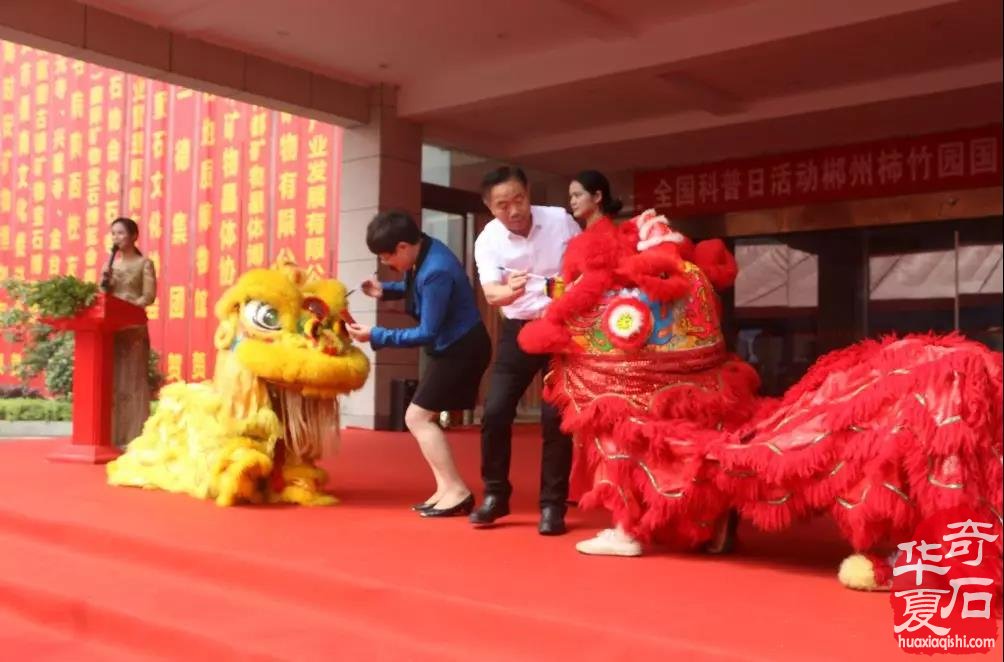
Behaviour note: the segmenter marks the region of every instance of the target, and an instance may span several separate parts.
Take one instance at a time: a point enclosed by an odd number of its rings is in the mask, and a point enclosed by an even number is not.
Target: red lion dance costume
[[[919,521],[942,508],[964,505],[998,523],[1002,512],[1002,356],[958,336],[916,336],[865,342],[823,356],[781,400],[758,398],[759,377],[752,367],[725,349],[716,290],[731,286],[738,272],[733,257],[718,239],[693,245],[651,211],[618,226],[603,218],[569,245],[561,274],[569,287],[540,320],[526,326],[518,339],[526,352],[554,354],[553,369],[546,379],[544,396],[563,410],[563,425],[577,444],[572,481],[582,507],[605,507],[632,545],[654,542],[690,547],[709,544],[735,511],[761,529],[778,530],[805,516],[829,514],[858,554],[844,561],[840,580],[855,588],[887,588],[891,572],[887,551],[908,538]]]

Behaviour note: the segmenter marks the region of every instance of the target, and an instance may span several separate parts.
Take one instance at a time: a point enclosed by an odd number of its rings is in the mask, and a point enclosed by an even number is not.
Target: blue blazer
[[[404,281],[382,282],[384,300],[405,299],[407,312],[418,321],[418,325],[410,328],[389,328],[377,326],[372,329],[370,342],[373,348],[427,346],[434,352],[442,351],[460,339],[482,321],[470,281],[460,262],[449,248],[440,241],[422,233],[422,245],[415,266],[408,272]]]

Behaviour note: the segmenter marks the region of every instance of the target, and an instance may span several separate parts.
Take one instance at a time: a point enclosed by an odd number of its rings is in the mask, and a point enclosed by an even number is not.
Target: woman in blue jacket
[[[360,287],[366,295],[383,300],[405,299],[406,312],[417,320],[418,326],[396,329],[356,324],[347,325],[348,332],[356,342],[370,342],[373,349],[423,346],[428,357],[427,365],[405,417],[408,429],[415,437],[436,481],[436,491],[428,500],[412,507],[423,517],[463,516],[470,513],[474,505],[473,495],[456,468],[450,447],[437,421],[440,412],[474,408],[482,376],[491,359],[491,343],[477,307],[473,288],[461,263],[444,243],[423,233],[408,214],[399,210],[379,213],[368,225],[366,239],[368,247],[384,264],[406,275],[404,281],[382,282],[371,278]]]

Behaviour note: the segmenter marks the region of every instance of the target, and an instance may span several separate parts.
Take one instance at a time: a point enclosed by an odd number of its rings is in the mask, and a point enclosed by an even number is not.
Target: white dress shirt
[[[509,319],[529,320],[538,318],[552,300],[546,296],[546,280],[559,274],[564,253],[569,241],[581,232],[581,228],[562,207],[531,206],[532,226],[527,237],[511,233],[497,218],[490,221],[476,240],[474,254],[481,284],[504,283],[507,279],[509,270],[527,271],[531,274],[524,294],[513,303],[502,308],[502,314]]]

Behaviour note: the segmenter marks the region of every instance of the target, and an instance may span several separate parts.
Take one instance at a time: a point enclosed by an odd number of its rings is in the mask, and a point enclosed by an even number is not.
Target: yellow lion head
[[[285,262],[270,269],[256,269],[243,274],[235,284],[225,292],[216,304],[215,311],[219,323],[215,336],[215,347],[221,352],[230,352],[241,366],[266,383],[279,389],[294,391],[306,397],[331,398],[362,387],[368,375],[370,365],[365,355],[352,344],[344,329],[343,316],[347,309],[345,287],[335,279],[309,279],[294,265]]]

